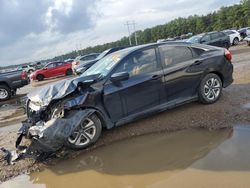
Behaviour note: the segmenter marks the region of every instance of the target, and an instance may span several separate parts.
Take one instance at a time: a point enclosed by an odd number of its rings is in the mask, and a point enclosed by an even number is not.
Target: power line
[[[127,26],[129,37],[129,44],[132,45],[131,34],[130,27],[131,25],[134,33],[135,40],[135,44],[138,45],[138,41],[137,36],[138,38],[136,30],[136,24],[134,20],[132,21],[128,21],[124,24]]]

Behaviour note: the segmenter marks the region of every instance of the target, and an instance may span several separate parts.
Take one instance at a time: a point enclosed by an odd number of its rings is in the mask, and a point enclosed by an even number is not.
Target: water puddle
[[[143,136],[108,145],[73,159],[61,161],[60,163],[41,172],[20,176],[2,184],[0,187],[23,188],[31,187],[40,188],[47,188],[51,187],[55,188],[84,187],[90,188],[94,187],[111,188],[124,188],[147,187],[152,188],[173,187],[210,187],[224,187],[228,188],[233,187],[249,187],[250,183],[250,127],[244,126],[239,126],[233,129],[210,131],[200,129],[179,131],[179,132],[168,134],[163,133]]]

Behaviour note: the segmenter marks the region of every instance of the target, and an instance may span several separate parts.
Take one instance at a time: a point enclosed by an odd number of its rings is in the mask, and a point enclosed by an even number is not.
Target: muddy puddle
[[[173,188],[178,187],[204,187],[218,187],[222,188],[239,187],[249,187],[250,183],[250,127],[244,126],[238,126],[233,129],[228,129],[216,131],[211,131],[200,129],[186,130],[168,134],[164,133],[142,136],[108,145],[87,153],[76,158],[62,161],[56,165],[41,172],[34,173],[30,175],[23,175],[13,179],[0,185],[1,188],[23,188],[27,188],[31,187],[40,188],[54,188],[85,187],[90,188],[94,187],[111,188],[126,188],[145,187],[156,188],[169,187]]]

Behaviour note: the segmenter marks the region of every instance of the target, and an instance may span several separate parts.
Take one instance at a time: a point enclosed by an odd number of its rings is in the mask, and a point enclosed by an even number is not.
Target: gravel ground
[[[234,78],[235,80],[233,84],[224,90],[220,100],[212,105],[204,105],[197,102],[189,104],[149,117],[137,121],[124,126],[119,127],[109,131],[104,130],[102,135],[98,142],[93,146],[83,151],[74,152],[72,151],[66,151],[63,156],[74,157],[79,154],[110,143],[113,142],[131,137],[145,134],[165,131],[169,132],[196,127],[202,127],[210,129],[217,129],[230,127],[243,124],[250,124],[250,48],[244,45],[240,45],[230,49],[233,55],[234,73]],[[0,182],[11,178],[23,173],[29,173],[40,169],[58,161],[54,159],[48,163],[40,163],[30,159],[22,160],[10,166],[7,165],[0,155]],[[16,126],[10,126],[0,129],[0,146],[14,149],[14,144],[16,137],[15,133],[19,126],[15,125]],[[21,96],[26,93],[22,91]]]

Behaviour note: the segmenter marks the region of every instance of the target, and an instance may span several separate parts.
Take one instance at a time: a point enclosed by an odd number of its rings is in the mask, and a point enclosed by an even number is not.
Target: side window
[[[222,32],[221,32],[219,32],[219,36],[222,37],[228,36],[224,33]],[[233,32],[232,30],[230,34],[235,34],[234,30]]]
[[[57,66],[61,66],[65,64],[63,62],[59,62],[58,61]]]
[[[92,55],[88,56],[86,56],[80,59],[83,61],[86,61],[94,59]]]
[[[201,41],[205,42],[209,42],[211,39],[209,34],[206,34],[206,35],[202,37]]]
[[[55,63],[50,63],[52,64],[47,65],[47,68],[51,68],[55,67]]]
[[[214,40],[220,38],[220,34],[218,33],[212,33],[211,35],[211,39]]]
[[[169,46],[165,45],[167,46],[161,46],[159,47],[161,55],[161,59],[162,59],[165,66],[168,66],[176,64],[187,61],[192,59],[193,57],[191,50],[187,47],[181,46]]]
[[[115,72],[117,73],[120,72],[128,72],[130,76],[130,77],[138,75],[145,74],[159,70],[161,68],[157,62],[156,56],[155,49],[147,49],[149,50],[145,50],[139,51],[134,54],[126,60],[119,65]]]

